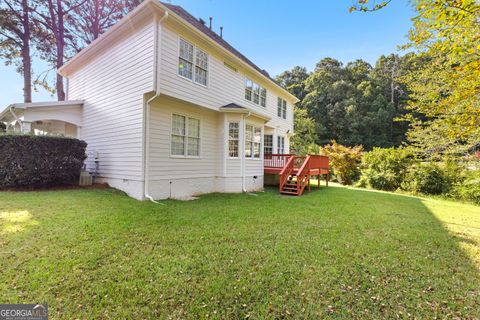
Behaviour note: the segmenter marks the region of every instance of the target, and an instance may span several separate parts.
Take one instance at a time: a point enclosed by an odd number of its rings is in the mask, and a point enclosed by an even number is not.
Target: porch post
[[[21,124],[21,132],[23,133],[27,133],[25,134],[31,133],[31,122],[29,122],[23,121]]]

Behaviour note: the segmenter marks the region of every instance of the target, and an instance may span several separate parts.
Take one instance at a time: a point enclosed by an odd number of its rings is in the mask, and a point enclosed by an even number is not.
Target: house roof
[[[164,13],[166,11],[171,13],[171,16],[180,21],[187,26],[204,37],[213,44],[232,55],[238,61],[252,69],[262,77],[276,86],[288,96],[297,101],[298,99],[275,81],[265,70],[261,69],[222,38],[181,7],[177,5],[161,2],[158,0],[145,0],[136,8],[89,45],[77,54],[60,68],[58,71],[61,75],[66,76],[80,64],[91,59],[92,55],[98,51],[109,47],[109,42],[114,41],[126,30],[131,30],[133,25],[144,22],[148,14],[152,15],[158,10]]]
[[[245,56],[237,50],[221,37],[216,33],[180,6],[162,2],[161,3],[165,6],[172,11],[185,20],[190,24],[206,35],[234,55],[262,74],[267,77],[278,85],[279,85],[274,79],[270,77],[269,73],[265,70],[260,68]]]
[[[256,111],[250,108],[244,107],[234,103],[230,103],[228,104],[220,107],[219,109],[221,112],[234,113],[246,114],[250,114],[259,118],[263,120],[267,121],[271,120],[271,116],[270,118],[269,116]]]
[[[4,110],[0,112],[0,121],[10,121],[11,118],[14,117],[14,110],[17,109],[22,110],[34,108],[65,108],[65,107],[70,108],[82,107],[84,102],[83,100],[70,100],[66,101],[50,101],[46,102],[24,103],[17,103],[8,105]]]
[[[230,103],[230,104],[225,105],[220,108],[229,109],[247,109],[247,108],[234,103]]]
[[[18,109],[38,108],[45,107],[55,107],[76,106],[82,106],[84,102],[83,100],[70,100],[66,101],[50,101],[46,102],[24,103],[18,103],[12,104],[8,107],[12,107]]]

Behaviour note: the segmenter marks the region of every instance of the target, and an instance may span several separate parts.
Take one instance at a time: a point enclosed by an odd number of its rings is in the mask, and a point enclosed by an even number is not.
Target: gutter
[[[149,195],[149,173],[150,163],[149,159],[150,151],[149,145],[150,139],[150,122],[151,102],[160,96],[160,83],[159,79],[160,71],[159,36],[159,26],[169,15],[167,11],[165,11],[163,16],[160,18],[155,13],[154,20],[155,24],[154,31],[154,62],[153,66],[154,72],[154,83],[155,95],[146,102],[144,113],[144,131],[145,129],[144,138],[144,152],[143,156],[144,160],[144,191],[143,193],[145,198],[155,203],[160,204],[160,203],[154,200],[152,196]]]

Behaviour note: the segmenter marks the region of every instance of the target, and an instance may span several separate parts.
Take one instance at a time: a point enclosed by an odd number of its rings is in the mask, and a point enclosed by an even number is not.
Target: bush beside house
[[[0,135],[0,188],[25,187],[42,187],[77,183],[83,163],[86,158],[85,148],[87,144],[82,140],[60,137],[41,136],[25,135]]]

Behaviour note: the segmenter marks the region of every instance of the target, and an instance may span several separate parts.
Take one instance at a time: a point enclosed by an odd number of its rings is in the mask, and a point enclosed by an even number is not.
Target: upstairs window
[[[202,50],[194,46],[188,42],[183,39],[179,39],[179,67],[178,71],[179,75],[195,82],[206,86],[208,77],[208,54]]]
[[[171,146],[171,155],[176,156],[189,156],[198,157],[200,150],[200,120],[175,114],[173,114],[172,117]]]
[[[281,98],[279,97],[278,96],[277,105],[277,113],[278,117],[280,117],[284,119],[286,119],[287,111],[287,102]]]
[[[229,157],[233,158],[237,158],[239,155],[239,123],[237,122],[230,122],[229,125],[229,138],[228,143],[229,153]]]
[[[267,94],[266,89],[262,87],[256,83],[246,78],[245,83],[245,99],[263,107],[266,107],[266,96]]]
[[[251,125],[246,125],[245,130],[245,157],[248,158],[260,158],[261,142],[261,136],[262,132],[260,127],[255,127]]]

